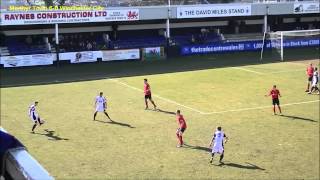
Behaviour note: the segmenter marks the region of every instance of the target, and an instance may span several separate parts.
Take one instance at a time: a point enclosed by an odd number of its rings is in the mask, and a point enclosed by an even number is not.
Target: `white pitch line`
[[[306,64],[298,62],[285,62],[287,63],[299,66],[302,66],[307,67],[309,65],[307,64]]]
[[[259,107],[245,108],[230,110],[220,111],[214,112],[202,113],[206,115],[215,114],[219,114],[231,112],[235,112],[246,111],[260,109],[270,108],[273,106],[261,106]],[[309,101],[299,102],[284,104],[281,105],[281,107],[286,106],[298,105],[302,104],[306,104],[311,103],[320,102],[320,100],[315,100],[313,101]]]
[[[193,111],[201,114],[205,114],[205,112],[203,112],[194,108],[187,106],[184,105],[172,100],[162,97],[158,95],[153,94],[153,96],[158,98],[164,101],[180,106]],[[144,91],[140,89],[133,86],[127,84],[118,80],[114,79],[110,79],[108,80],[113,81],[117,83],[132,89],[140,92],[142,92]]]
[[[263,74],[265,74],[257,71],[250,70],[245,68],[237,67],[232,67],[233,69],[237,69],[249,72],[262,75]]]
[[[301,71],[299,72],[304,72],[304,69],[299,69],[295,70],[291,70],[283,71],[271,72],[267,74],[277,74],[280,73],[278,74],[283,73],[296,72]]]

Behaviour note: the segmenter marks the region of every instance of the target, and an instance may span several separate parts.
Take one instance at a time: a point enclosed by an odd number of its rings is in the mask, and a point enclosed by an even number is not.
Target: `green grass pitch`
[[[6,70],[2,77],[3,85],[1,89],[1,126],[22,141],[34,157],[57,179],[220,179],[319,179],[319,95],[308,95],[304,92],[306,84],[305,68],[310,61],[274,62],[237,64],[226,60],[224,64],[214,56],[179,58],[167,67],[165,62],[143,62],[109,63],[101,65],[76,65],[77,72],[70,72],[73,67],[67,66],[59,69],[51,68],[43,68],[12,70]],[[225,146],[224,165],[219,165],[217,156],[213,165],[209,164],[210,156],[208,145],[216,126],[222,126],[230,141]],[[93,121],[93,100],[99,91],[103,91],[108,100],[108,113],[115,122],[110,124],[104,114],[98,114],[97,121]],[[182,148],[176,148],[177,141],[175,134],[177,123],[173,114],[179,108],[185,116],[188,127],[184,135],[186,146]],[[282,93],[281,101],[284,116],[273,116],[271,108],[271,97],[264,97],[275,83]],[[27,115],[28,106],[35,100],[39,101],[38,113],[47,123],[36,129],[36,134],[30,134],[32,124]],[[162,111],[144,110],[143,90],[143,78],[148,78],[151,86],[155,102]],[[60,83],[56,81],[73,79],[80,81]],[[32,85],[21,85],[27,81]],[[318,66],[318,60],[311,61]],[[94,80],[79,80],[85,78]]]

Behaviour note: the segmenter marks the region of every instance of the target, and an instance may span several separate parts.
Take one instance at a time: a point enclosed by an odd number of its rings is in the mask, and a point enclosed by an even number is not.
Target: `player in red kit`
[[[145,107],[146,105],[145,109],[148,109],[148,98],[153,105],[155,110],[156,110],[156,106],[157,107],[154,102],[152,98],[150,85],[148,83],[147,79],[144,79],[144,87],[145,103]]]
[[[187,127],[184,117],[181,114],[180,110],[177,110],[176,115],[179,126],[179,127],[176,132],[176,135],[179,141],[179,144],[177,146],[178,148],[182,147],[183,143],[183,140],[182,135],[186,129]]]
[[[307,90],[306,88],[305,92],[309,92],[311,83],[312,83],[313,76],[314,70],[312,63],[307,67],[306,73],[307,75]]]
[[[276,87],[276,85],[274,85],[272,89],[270,91],[268,95],[264,95],[266,96],[270,96],[272,97],[273,111],[275,116],[276,114],[276,110],[275,106],[277,105],[277,106],[279,110],[281,116],[282,114],[280,104],[279,97],[281,97],[280,92]]]

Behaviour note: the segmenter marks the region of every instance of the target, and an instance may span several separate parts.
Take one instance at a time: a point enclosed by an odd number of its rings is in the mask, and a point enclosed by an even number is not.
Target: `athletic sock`
[[[224,154],[221,154],[219,162],[220,161],[221,162],[224,156]]]
[[[32,132],[33,132],[37,125],[35,123],[32,128]]]
[[[179,136],[179,139],[180,145],[183,145],[183,141],[182,136]]]
[[[111,119],[108,114],[108,113],[105,112],[105,115],[110,119]]]

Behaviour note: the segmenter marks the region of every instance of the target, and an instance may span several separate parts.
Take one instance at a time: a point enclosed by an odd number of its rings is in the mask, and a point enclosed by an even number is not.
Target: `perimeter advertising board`
[[[133,60],[140,59],[140,50],[138,49],[125,49],[121,50],[114,50],[102,51],[102,61],[111,61],[128,60]]]
[[[188,55],[203,54],[216,53],[231,52],[252,51],[256,51],[261,50],[262,46],[262,40],[258,40],[254,41],[233,42],[219,43],[215,43],[204,45],[199,45],[183,46],[181,49],[181,55]],[[319,47],[320,43],[320,39],[318,38],[303,38],[299,39],[296,39],[284,40],[283,44],[284,48],[310,47]],[[273,42],[269,41],[267,41],[265,45],[266,49],[270,49],[274,47],[275,47],[279,46]]]
[[[4,65],[5,68],[14,67],[34,66],[41,65],[52,65],[55,58],[55,54],[50,53],[48,54],[40,54],[26,55],[10,56],[6,56],[0,57],[0,63]]]
[[[98,57],[99,58],[102,58],[102,52],[100,51],[84,51],[80,52],[75,52],[59,53],[59,59],[63,61],[64,60],[70,60],[70,63],[76,63],[93,62],[97,62]]]

